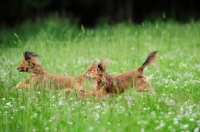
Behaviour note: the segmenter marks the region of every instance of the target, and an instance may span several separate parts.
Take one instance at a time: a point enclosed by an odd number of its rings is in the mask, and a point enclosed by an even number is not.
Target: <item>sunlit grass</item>
[[[200,98],[200,63],[199,55],[200,47],[200,22],[194,22],[183,24],[172,22],[166,22],[150,23],[146,22],[141,25],[121,24],[113,26],[106,25],[97,27],[94,29],[79,28],[75,25],[71,25],[68,21],[57,18],[44,21],[39,20],[35,23],[27,22],[21,26],[10,29],[2,29],[0,32],[0,61],[0,125],[1,123],[0,131],[36,131],[77,131],[86,132],[91,131],[108,132],[113,131],[117,132],[128,131],[172,131],[193,131],[198,132],[200,128],[200,106],[199,102]],[[144,61],[149,52],[154,50],[158,50],[158,64],[157,68],[149,67],[145,70],[145,75],[153,77],[152,81],[152,86],[157,93],[157,98],[148,93],[139,93],[132,89],[128,90],[124,93],[111,98],[103,99],[95,102],[93,97],[85,100],[78,98],[75,93],[66,94],[62,92],[57,93],[53,90],[37,90],[33,89],[27,90],[13,90],[13,87],[20,81],[30,76],[26,73],[19,73],[16,69],[20,64],[23,57],[22,53],[26,50],[35,52],[40,55],[42,66],[48,71],[52,73],[63,75],[77,76],[85,70],[87,66],[95,60],[101,61],[105,58],[111,58],[106,70],[112,75],[115,75],[138,68]]]

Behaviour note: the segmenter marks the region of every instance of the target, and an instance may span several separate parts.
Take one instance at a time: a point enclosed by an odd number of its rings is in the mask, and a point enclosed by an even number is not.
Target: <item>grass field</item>
[[[2,28],[0,31],[0,114],[0,132],[43,132],[47,131],[52,132],[56,131],[61,132],[125,132],[153,132],[157,131],[166,132],[200,132],[200,26],[200,22],[193,22],[182,24],[174,22],[159,22],[151,23],[145,22],[141,25],[123,24],[112,26],[105,25],[97,27],[93,29],[79,28],[75,25],[69,24],[68,20],[54,19],[39,20],[34,23],[27,22],[17,27],[10,29]],[[158,50],[157,68],[149,67],[145,69],[145,75],[153,77],[151,83],[157,94],[157,98],[146,92],[140,93],[131,88],[121,94],[114,97],[100,100],[95,103],[93,97],[84,100],[76,97],[75,93],[66,94],[62,92],[57,93],[53,90],[37,90],[33,89],[27,90],[13,90],[14,86],[20,81],[30,76],[26,73],[21,73],[16,70],[24,56],[22,53],[27,50],[39,53],[42,66],[48,71],[52,73],[63,75],[77,76],[81,73],[95,60],[101,61],[106,58],[111,58],[106,70],[112,75],[115,75],[138,68],[144,61],[149,52],[154,50]]]

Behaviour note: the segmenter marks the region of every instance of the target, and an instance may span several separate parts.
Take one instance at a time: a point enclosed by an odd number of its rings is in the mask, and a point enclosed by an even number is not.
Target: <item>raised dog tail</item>
[[[142,66],[137,69],[142,72],[143,72],[144,68],[149,65],[156,66],[156,55],[157,51],[152,51],[147,57],[145,61]]]

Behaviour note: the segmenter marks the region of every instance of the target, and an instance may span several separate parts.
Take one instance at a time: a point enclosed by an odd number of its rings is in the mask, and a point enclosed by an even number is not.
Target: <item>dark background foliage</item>
[[[156,19],[171,19],[182,22],[188,21],[192,19],[194,20],[198,20],[200,16],[200,2],[196,0],[190,0],[186,1],[180,0],[2,0],[0,6],[0,21],[1,25],[13,26],[22,22],[25,20],[29,19],[34,21],[36,17],[44,17],[54,12],[58,13],[58,14],[69,18],[69,19],[78,21],[79,24],[83,24],[85,26],[94,26],[97,22],[101,20],[108,23],[113,24],[120,22],[127,22],[140,23],[145,20],[153,21]]]

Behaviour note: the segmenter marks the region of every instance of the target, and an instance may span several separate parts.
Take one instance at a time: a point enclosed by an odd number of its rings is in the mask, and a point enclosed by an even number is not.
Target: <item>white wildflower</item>
[[[69,121],[68,122],[69,125],[73,125],[73,122]]]
[[[165,124],[163,120],[162,119],[159,125],[160,126],[158,126],[154,129],[158,130],[165,126]]]
[[[59,106],[63,105],[63,102],[61,101],[59,101],[58,105],[59,103]]]
[[[21,109],[25,110],[25,106],[20,106],[20,110]]]
[[[37,117],[37,113],[34,113],[33,117]]]
[[[89,131],[92,131],[94,128],[93,127],[89,127]]]
[[[95,115],[95,119],[97,122],[100,117],[99,113],[96,113]]]
[[[174,106],[175,105],[175,101],[173,100],[166,100],[166,104],[169,106]]]
[[[48,131],[49,129],[49,127],[45,127],[45,130]]]
[[[141,132],[145,132],[145,128],[143,128],[139,131]]]
[[[177,118],[175,118],[173,119],[174,123],[174,124],[178,124],[179,122]]]
[[[94,108],[96,109],[100,109],[101,107],[102,106],[98,105]]]
[[[188,128],[189,125],[187,124],[183,125],[181,125],[181,129],[185,129]]]
[[[200,128],[196,127],[193,132],[199,132],[200,130]]]
[[[190,118],[189,121],[194,121],[194,118]]]
[[[9,103],[6,103],[5,108],[9,108],[12,107],[11,102],[7,102]]]
[[[11,106],[11,102],[7,102],[9,103],[6,103],[7,106]]]

